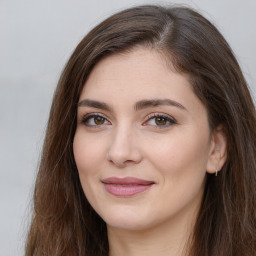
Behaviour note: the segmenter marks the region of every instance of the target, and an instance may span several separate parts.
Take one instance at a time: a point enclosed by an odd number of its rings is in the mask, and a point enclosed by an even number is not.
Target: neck
[[[108,227],[108,235],[110,252],[109,256],[142,256],[151,256],[155,255],[160,256],[186,256],[186,248],[189,244],[193,228],[190,226],[187,221],[182,221],[177,219],[169,222],[165,222],[160,225],[154,226],[146,230],[123,230],[112,227]]]

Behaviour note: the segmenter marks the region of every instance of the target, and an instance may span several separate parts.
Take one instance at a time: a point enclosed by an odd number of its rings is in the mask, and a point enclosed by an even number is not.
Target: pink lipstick
[[[156,184],[152,181],[144,180],[133,177],[117,178],[119,177],[110,177],[103,180],[102,181],[107,192],[115,196],[124,197],[129,197],[145,191],[146,190],[152,187],[153,184]]]

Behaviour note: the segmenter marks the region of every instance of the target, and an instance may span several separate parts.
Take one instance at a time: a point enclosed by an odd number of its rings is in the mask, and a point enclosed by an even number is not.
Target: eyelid
[[[96,125],[86,125],[86,123],[85,122],[91,118],[99,116],[100,117],[104,118],[106,122],[107,121],[110,125],[111,123],[108,118],[108,116],[107,118],[104,114],[96,112],[91,112],[87,114],[86,114],[81,117],[80,123],[81,123],[87,126],[88,127],[94,128],[98,128],[106,125],[107,124],[98,125],[94,124]]]
[[[148,115],[147,114],[146,121],[142,123],[144,124],[142,125],[146,126],[147,125],[146,123],[153,119],[158,117],[162,117],[166,119],[166,120],[171,123],[170,124],[164,125],[160,126],[162,125],[151,125],[149,126],[154,126],[159,129],[161,129],[169,127],[173,125],[177,124],[177,120],[175,118],[168,114],[162,113],[152,113]]]

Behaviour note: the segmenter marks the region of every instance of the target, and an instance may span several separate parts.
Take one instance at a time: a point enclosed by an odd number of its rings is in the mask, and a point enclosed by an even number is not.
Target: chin
[[[148,224],[137,219],[136,220],[132,219],[128,219],[121,218],[119,219],[110,219],[106,221],[107,227],[109,228],[113,228],[122,230],[137,231],[146,230],[144,229],[150,228]]]
[[[146,217],[144,213],[141,214],[137,211],[130,209],[126,209],[129,207],[121,207],[124,208],[119,211],[118,212],[116,208],[114,211],[103,212],[105,213],[101,216],[106,223],[108,227],[119,229],[130,230],[141,230],[149,228],[150,222],[147,215]]]

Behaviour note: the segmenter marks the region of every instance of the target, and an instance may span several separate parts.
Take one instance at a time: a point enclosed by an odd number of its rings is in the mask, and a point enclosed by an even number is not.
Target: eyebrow
[[[95,108],[104,110],[108,111],[112,111],[112,108],[105,103],[93,100],[85,99],[83,100],[81,100],[78,104],[79,108],[81,106],[86,106]]]
[[[135,110],[139,110],[144,109],[150,107],[163,106],[161,105],[173,106],[179,108],[183,110],[186,110],[186,108],[181,104],[173,100],[169,99],[153,99],[149,100],[142,100],[136,103],[135,106]]]
[[[147,108],[153,107],[166,105],[169,106],[173,106],[179,108],[183,110],[187,110],[183,105],[173,100],[169,99],[151,99],[149,100],[143,100],[139,101],[135,104],[134,109],[137,111]],[[106,103],[94,100],[84,99],[85,100],[81,100],[78,104],[79,107],[84,106],[86,106],[104,110],[108,111],[113,112],[113,109],[107,104]]]

